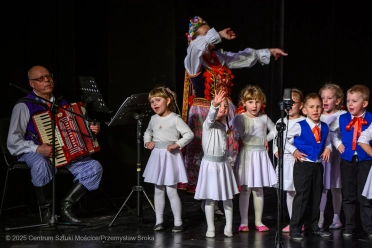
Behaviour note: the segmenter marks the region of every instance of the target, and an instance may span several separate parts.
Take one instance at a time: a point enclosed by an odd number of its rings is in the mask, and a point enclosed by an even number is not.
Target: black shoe
[[[163,223],[162,223],[155,225],[154,230],[155,231],[159,231],[164,230],[164,228]]]
[[[311,233],[314,235],[315,235],[323,237],[329,237],[332,235],[330,233],[325,231],[319,230],[320,231],[315,231]]]
[[[182,225],[178,226],[174,226],[172,230],[173,233],[181,232],[185,230],[185,227]]]
[[[304,237],[300,234],[302,233],[291,233],[290,236],[291,239],[296,240],[303,240]]]
[[[88,190],[85,186],[77,182],[78,183],[75,183],[62,201],[61,204],[61,211],[60,215],[61,219],[70,223],[82,223],[83,221],[79,219],[73,214],[71,209],[72,205],[78,201]]]
[[[369,238],[372,239],[372,231],[368,231],[367,233]]]
[[[347,230],[343,231],[343,236],[346,237],[350,237],[354,235],[355,234],[353,230],[349,229],[345,229]]]
[[[221,220],[225,219],[225,215],[220,209],[216,209],[214,215],[214,220]],[[219,211],[222,213],[217,213]]]

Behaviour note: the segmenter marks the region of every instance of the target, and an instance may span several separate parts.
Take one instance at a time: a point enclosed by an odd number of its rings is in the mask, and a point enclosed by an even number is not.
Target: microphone
[[[284,104],[284,108],[289,111],[292,107],[293,103],[294,103],[292,99],[292,92],[291,88],[287,88],[285,89],[284,90],[284,95],[283,100]]]

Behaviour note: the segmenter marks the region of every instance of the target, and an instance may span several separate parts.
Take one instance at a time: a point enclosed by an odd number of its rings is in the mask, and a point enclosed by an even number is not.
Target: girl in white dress
[[[152,150],[150,157],[143,175],[145,177],[144,181],[155,184],[155,189],[154,198],[156,214],[156,224],[153,230],[159,231],[164,229],[163,222],[163,216],[165,204],[165,190],[168,196],[174,217],[174,227],[171,232],[180,232],[184,230],[182,223],[181,212],[182,212],[181,203],[176,187],[178,182],[187,183],[187,177],[181,152],[181,149],[193,139],[194,135],[192,131],[179,115],[175,114],[176,108],[176,95],[166,87],[158,87],[149,92],[149,99],[152,108],[156,114],[152,116],[147,129],[144,134],[144,144],[146,148]]]
[[[368,155],[372,156],[372,124],[370,124],[370,125],[367,129],[362,132],[358,140],[358,143],[361,147]],[[372,166],[371,168],[369,172],[368,177],[365,184],[362,194],[364,196],[368,199],[372,199]],[[372,161],[371,160],[371,165],[372,165]]]
[[[289,217],[290,219],[292,215],[292,211],[293,199],[295,195],[295,189],[293,181],[293,168],[295,160],[292,154],[288,151],[284,149],[283,162],[283,190],[287,192],[286,195],[286,200]],[[283,133],[283,140],[286,140],[287,131],[296,123],[300,121],[305,119],[305,117],[301,115],[301,111],[303,107],[303,102],[304,98],[302,92],[296,88],[292,88],[292,96],[293,104],[292,108],[288,111],[287,117],[285,121],[286,129]],[[276,139],[274,139],[273,146],[273,152],[276,157],[278,157],[278,149]],[[282,230],[283,233],[290,233],[290,225],[285,226]],[[282,120],[280,119],[276,122],[278,123]],[[283,144],[283,148],[286,146]]]
[[[339,229],[343,227],[340,218],[340,214],[342,202],[341,180],[340,169],[340,154],[337,149],[333,149],[331,153],[329,161],[326,162],[322,161],[324,168],[323,180],[325,189],[323,192],[320,205],[320,216],[318,224],[319,228],[323,228],[324,222],[324,212],[327,201],[327,193],[331,188],[334,214],[332,223],[329,227],[329,229]],[[346,111],[341,109],[344,95],[342,90],[337,84],[327,83],[320,89],[319,94],[322,99],[324,109],[322,114],[320,120],[326,123],[330,126],[340,115],[346,113]],[[333,140],[334,132],[330,131],[331,140]]]
[[[196,190],[194,198],[199,200],[201,199],[205,200],[205,212],[208,228],[206,233],[206,237],[215,237],[214,214],[215,211],[214,206],[218,200],[222,200],[225,214],[226,222],[224,230],[224,235],[228,237],[232,237],[233,204],[232,203],[233,195],[238,193],[238,189],[236,183],[231,166],[228,161],[229,151],[227,148],[227,138],[226,127],[223,122],[228,114],[228,103],[225,91],[219,91],[211,103],[208,115],[203,124],[202,145],[204,154],[201,165]]]
[[[253,192],[253,199],[255,211],[255,222],[256,230],[262,232],[270,229],[262,223],[262,217],[264,201],[263,187],[272,187],[277,184],[277,179],[275,171],[267,152],[268,142],[274,138],[276,134],[276,129],[275,125],[266,114],[260,112],[266,101],[265,95],[258,86],[247,86],[240,92],[240,100],[247,111],[238,115],[233,119],[232,124],[243,144],[243,146],[240,150],[235,168],[235,174],[237,183],[241,188],[239,200],[239,204],[241,219],[241,224],[238,231],[249,231],[248,224],[248,213],[250,193]]]

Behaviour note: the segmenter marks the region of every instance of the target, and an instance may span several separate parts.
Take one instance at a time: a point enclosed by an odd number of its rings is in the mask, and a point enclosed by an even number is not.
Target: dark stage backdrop
[[[2,64],[1,68],[2,82],[0,117],[10,117],[13,104],[25,94],[8,85],[12,83],[29,90],[26,74],[30,67],[37,64],[46,66],[55,76],[55,96],[62,95],[71,102],[80,101],[78,76],[94,76],[108,108],[115,112],[126,98],[133,94],[149,92],[155,85],[165,85],[175,90],[181,105],[184,74],[183,60],[186,54],[187,42],[185,37],[190,17],[200,15],[218,30],[230,27],[235,31],[237,39],[229,41],[224,40],[217,48],[235,52],[248,47],[259,49],[280,46],[281,9],[279,1],[261,1],[257,0],[243,1],[214,0],[194,1],[122,1],[118,0],[100,1],[25,0],[7,2],[7,7],[1,10],[1,50]],[[295,87],[302,89],[304,93],[315,92],[326,82],[333,82],[341,85],[345,91],[355,84],[370,85],[371,71],[371,10],[367,0],[345,4],[335,0],[327,1],[284,1],[284,50],[290,55],[281,61],[273,61],[268,66],[256,65],[249,69],[238,69],[233,71],[235,78],[232,98],[236,104],[239,92],[246,84],[260,85],[268,96],[267,112],[274,122],[280,117],[278,103],[282,96],[284,88]],[[136,183],[136,124],[108,128],[105,122],[110,120],[110,115],[91,111],[89,115],[102,122],[102,131],[98,138],[103,151],[94,155],[105,166],[102,187],[112,197],[125,197],[131,190],[131,186]],[[141,161],[144,169],[150,151],[141,148]],[[148,191],[152,191],[152,185],[146,185]],[[281,62],[283,63],[283,79],[281,75]],[[145,120],[143,132],[148,124]],[[5,169],[1,163],[1,171]]]

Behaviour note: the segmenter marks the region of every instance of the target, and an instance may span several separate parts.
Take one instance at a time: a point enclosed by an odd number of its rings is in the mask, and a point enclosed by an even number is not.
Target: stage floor
[[[179,191],[183,207],[183,222],[187,229],[180,233],[172,233],[173,217],[170,206],[167,200],[164,216],[165,231],[154,232],[155,214],[145,197],[141,194],[143,217],[142,221],[137,220],[136,193],[130,197],[128,202],[110,228],[109,226],[127,196],[112,201],[119,207],[115,209],[103,196],[96,196],[86,199],[87,204],[79,216],[85,218],[91,225],[84,227],[58,225],[64,237],[53,227],[40,227],[6,231],[6,227],[13,227],[38,224],[39,218],[38,213],[30,213],[5,215],[1,222],[0,247],[25,248],[36,247],[40,248],[53,247],[85,248],[98,247],[171,247],[256,247],[260,248],[273,247],[289,247],[293,248],[316,247],[335,247],[339,248],[346,247],[362,248],[372,247],[372,242],[362,230],[360,221],[357,222],[359,227],[356,235],[351,238],[343,238],[342,233],[343,229],[330,231],[332,235],[329,239],[310,235],[306,233],[303,241],[294,241],[290,239],[288,234],[282,233],[282,245],[275,240],[277,225],[277,203],[276,190],[271,188],[264,189],[265,197],[265,203],[263,221],[271,230],[267,232],[261,232],[255,231],[254,222],[254,210],[251,196],[249,215],[249,225],[250,231],[245,233],[238,233],[237,229],[240,223],[238,203],[238,196],[233,200],[234,206],[234,217],[233,226],[234,236],[230,238],[224,237],[223,232],[225,223],[223,219],[215,221],[216,231],[216,238],[205,238],[207,225],[204,216],[199,210],[201,201],[193,200],[193,194],[183,191]],[[333,217],[332,207],[328,204],[326,209],[325,224],[328,227]],[[283,218],[283,227],[288,224],[288,216],[286,214]],[[152,201],[154,192],[147,192]],[[331,203],[331,194],[329,193],[327,202]]]

